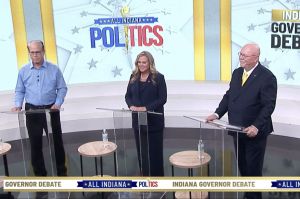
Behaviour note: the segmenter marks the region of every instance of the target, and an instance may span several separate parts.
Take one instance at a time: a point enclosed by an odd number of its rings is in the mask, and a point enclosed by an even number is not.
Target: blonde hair
[[[139,58],[143,56],[147,57],[150,66],[150,70],[151,80],[154,84],[156,83],[155,80],[156,77],[158,72],[155,67],[155,62],[153,57],[151,53],[147,51],[143,51],[137,55],[135,62],[135,68],[132,73],[132,76],[130,80],[130,83],[132,83],[139,78],[141,74],[140,73],[138,66],[138,62]]]

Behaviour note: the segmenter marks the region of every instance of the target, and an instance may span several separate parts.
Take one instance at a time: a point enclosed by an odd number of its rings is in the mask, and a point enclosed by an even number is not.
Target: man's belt
[[[29,103],[25,103],[25,110],[32,109],[32,110],[39,109],[50,109],[51,108],[53,104],[47,105],[34,105]]]

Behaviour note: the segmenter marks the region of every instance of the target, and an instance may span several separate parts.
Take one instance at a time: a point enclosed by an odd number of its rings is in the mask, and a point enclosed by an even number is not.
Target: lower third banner
[[[300,177],[219,177],[150,177],[5,177],[3,183],[4,191],[28,192],[43,191],[49,191],[58,192],[62,191],[77,192],[115,192],[119,191],[124,192],[139,191],[143,192],[152,191],[176,191],[180,190],[185,191],[199,191],[224,192],[251,191],[267,192],[270,191],[278,192],[283,191],[289,191],[296,192],[300,191]]]

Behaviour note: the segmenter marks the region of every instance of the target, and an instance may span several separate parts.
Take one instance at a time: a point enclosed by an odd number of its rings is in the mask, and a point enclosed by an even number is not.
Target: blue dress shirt
[[[15,92],[15,107],[22,107],[24,97],[26,102],[37,106],[54,104],[58,105],[62,105],[67,92],[67,87],[64,79],[62,73],[58,67],[50,62],[45,61],[39,69],[35,68],[31,62],[22,67],[19,73],[16,87]]]

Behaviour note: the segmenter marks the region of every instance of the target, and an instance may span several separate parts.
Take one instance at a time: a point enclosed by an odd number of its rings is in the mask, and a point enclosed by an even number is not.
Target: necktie
[[[242,80],[242,86],[243,86],[247,79],[249,75],[247,75],[249,74],[244,71],[243,73]]]

